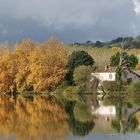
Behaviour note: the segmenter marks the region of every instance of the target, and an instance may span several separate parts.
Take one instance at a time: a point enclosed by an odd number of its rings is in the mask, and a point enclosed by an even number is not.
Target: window
[[[109,79],[112,79],[112,74],[109,74]]]

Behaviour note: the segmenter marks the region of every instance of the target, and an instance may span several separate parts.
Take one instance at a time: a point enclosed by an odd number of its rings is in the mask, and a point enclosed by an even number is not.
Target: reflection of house
[[[100,100],[99,104],[100,106],[99,107],[95,109],[96,108],[92,107],[92,114],[97,115],[105,116],[108,117],[112,117],[116,116],[116,107],[112,105],[108,106],[103,105],[103,104]]]

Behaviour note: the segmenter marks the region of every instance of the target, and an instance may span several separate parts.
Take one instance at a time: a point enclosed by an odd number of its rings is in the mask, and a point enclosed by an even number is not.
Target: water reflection
[[[140,105],[133,102],[133,97],[130,97],[130,99],[129,98],[128,96],[120,97],[122,96],[107,96],[103,102],[105,104],[99,106],[103,108],[97,111],[98,115],[103,116],[106,118],[106,122],[107,120],[110,124],[111,128],[117,132],[120,133],[132,132],[137,130],[138,128],[139,123],[137,117],[138,113],[140,109]],[[130,100],[131,99],[131,102]]]
[[[134,103],[135,99],[131,98],[131,102],[128,97],[107,96],[104,100],[99,102],[99,106],[94,107],[80,102],[68,102],[65,107],[59,104],[55,99],[51,98],[37,96],[33,97],[27,97],[19,96],[14,98],[7,96],[0,96],[0,137],[7,138],[14,138],[18,140],[61,140],[68,139],[68,137],[72,135],[76,137],[82,137],[93,134],[98,133],[108,132],[112,134],[116,133],[120,133],[125,134],[128,132],[138,132],[139,130],[140,114],[139,110],[140,108],[139,104]]]
[[[22,98],[24,97],[18,97],[16,100],[12,98],[5,96],[1,96],[0,99],[0,135],[3,137],[10,137],[14,136],[17,140],[26,140],[28,139],[33,140],[37,139],[35,140],[58,139],[65,139],[63,138],[69,134],[67,119],[68,117],[64,109],[64,108],[57,104],[53,101],[51,101],[45,98],[40,97],[36,97],[35,96],[33,100]]]

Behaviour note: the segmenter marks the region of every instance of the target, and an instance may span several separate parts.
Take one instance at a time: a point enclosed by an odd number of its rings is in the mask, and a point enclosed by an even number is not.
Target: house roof
[[[108,73],[116,72],[116,67],[107,67],[109,68],[105,67],[98,67],[95,71],[95,73],[107,73],[110,72]]]
[[[140,78],[140,70],[136,70],[132,71],[133,70],[125,68],[122,70],[129,71],[131,73],[132,73],[138,77]]]
[[[139,76],[140,74],[140,70],[135,70],[134,72],[138,74]]]

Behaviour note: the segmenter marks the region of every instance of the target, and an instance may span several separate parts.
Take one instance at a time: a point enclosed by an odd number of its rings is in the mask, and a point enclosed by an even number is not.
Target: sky
[[[88,40],[94,41],[99,40],[104,41],[114,39],[121,36],[135,36],[140,35],[140,0],[0,0],[0,41],[5,42],[3,41],[16,42],[26,38],[41,42],[46,40],[52,36],[56,36],[58,39],[67,43],[80,42],[84,42]]]

